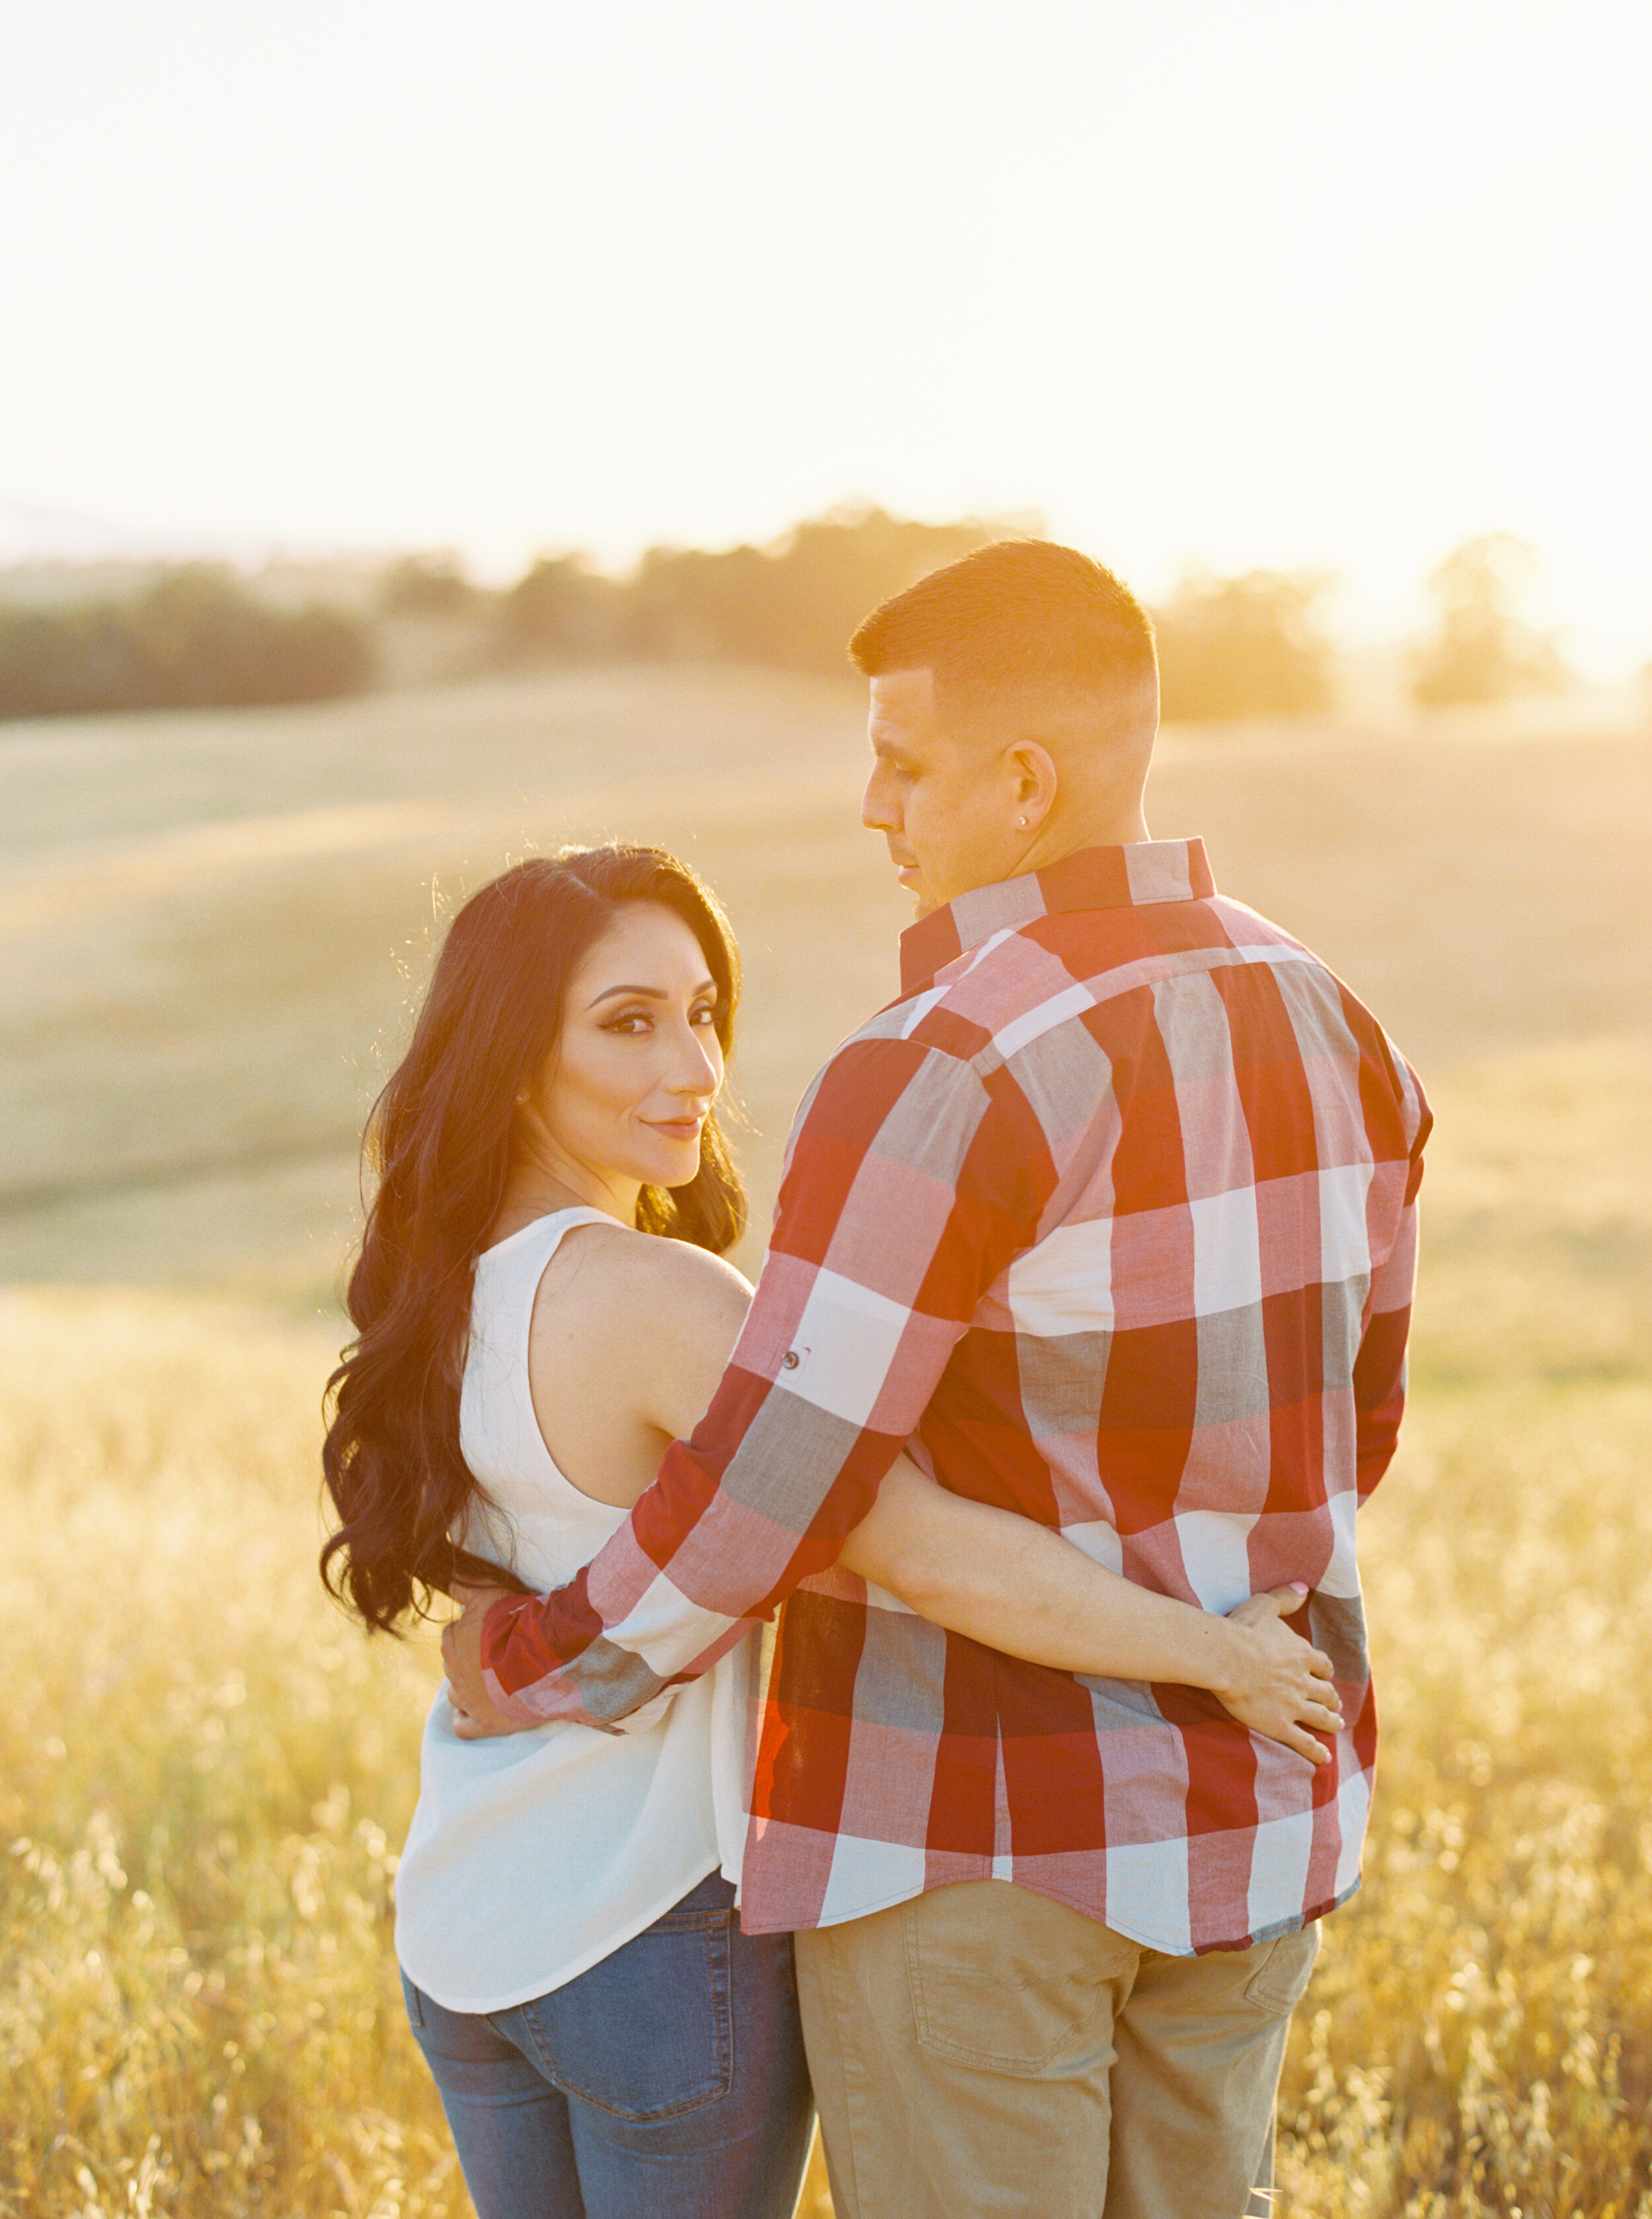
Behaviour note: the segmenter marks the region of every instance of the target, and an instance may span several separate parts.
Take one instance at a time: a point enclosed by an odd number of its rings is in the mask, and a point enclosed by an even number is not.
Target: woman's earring
[[[1028,820],[1024,815],[1017,819],[1019,828],[1023,830],[1027,829]]]

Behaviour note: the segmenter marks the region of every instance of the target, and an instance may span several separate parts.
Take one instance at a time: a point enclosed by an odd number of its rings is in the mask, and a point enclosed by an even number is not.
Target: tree
[[[500,644],[511,659],[599,657],[617,654],[627,644],[624,587],[595,570],[585,555],[541,556],[502,600],[499,620]]]
[[[780,668],[838,673],[845,670],[848,638],[870,609],[927,572],[1026,525],[1019,519],[934,525],[895,518],[875,507],[851,504],[805,521],[767,548],[745,545],[715,552],[662,547],[649,550],[627,593],[629,642],[640,653],[663,657],[722,658]]]
[[[300,701],[357,691],[370,675],[371,658],[361,625],[338,612],[314,606],[289,614],[253,598],[231,573],[219,566],[196,563],[170,569],[125,612],[124,622],[146,666],[148,700],[165,706],[229,706]]]
[[[305,700],[356,691],[370,674],[371,656],[363,626],[340,612],[314,606],[289,614],[256,600],[227,569],[197,563],[168,569],[132,600],[0,612],[0,717],[45,716],[159,707],[221,706]]]
[[[1523,693],[1552,690],[1566,684],[1569,674],[1551,635],[1538,632],[1519,616],[1519,604],[1536,574],[1538,560],[1531,546],[1508,533],[1498,532],[1475,538],[1458,545],[1432,573],[1427,583],[1439,610],[1439,631],[1413,660],[1413,692],[1418,701],[1430,705],[1493,701]]]
[[[113,605],[88,602],[63,608],[0,608],[0,718],[117,712],[146,703],[150,698],[149,674],[139,646]]]
[[[1315,606],[1331,581],[1326,573],[1255,571],[1227,579],[1194,569],[1183,574],[1168,606],[1155,612],[1164,716],[1169,719],[1208,719],[1258,714],[1310,712],[1327,708],[1332,697],[1333,648],[1315,623]]]
[[[845,506],[802,523],[768,551],[763,637],[753,659],[835,673],[846,668],[846,644],[863,618],[875,606],[925,575],[1018,529],[1014,520],[935,525],[894,517],[875,507]]]
[[[478,590],[467,577],[461,557],[450,550],[410,555],[400,558],[385,575],[379,588],[378,603],[382,614],[433,616],[449,618],[467,614],[478,597]]]

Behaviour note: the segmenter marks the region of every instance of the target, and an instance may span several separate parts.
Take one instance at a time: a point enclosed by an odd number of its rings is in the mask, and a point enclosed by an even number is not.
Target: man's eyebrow
[[[661,987],[636,984],[616,985],[597,995],[587,1006],[593,1009],[608,999],[622,997],[641,998],[663,1001],[670,998],[668,990]],[[710,992],[714,997],[717,991],[716,981],[708,976],[692,990],[696,997]]]

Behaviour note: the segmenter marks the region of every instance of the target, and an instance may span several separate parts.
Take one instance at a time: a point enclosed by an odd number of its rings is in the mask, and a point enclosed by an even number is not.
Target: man
[[[1400,1417],[1425,1109],[1419,1085],[1372,1018],[1312,955],[1252,912],[1216,897],[1199,842],[1150,841],[1141,807],[1158,712],[1151,625],[1112,575],[1070,549],[1001,542],[921,581],[863,624],[850,652],[871,681],[873,765],[863,808],[920,910],[902,942],[902,994],[834,1054],[799,1111],[756,1301],[711,1409],[587,1574],[546,1601],[494,1602],[480,1632],[488,1694],[519,1723],[564,1715],[609,1725],[786,1601],[756,1774],[742,1896],[748,1927],[793,1930],[809,2050],[841,2219],[957,2219],[971,2211],[1131,2219],[1238,2219],[1269,2177],[1273,2104],[1288,2017],[1309,1976],[1319,1918],[1355,1887],[1376,1744],[1354,1547],[1354,1511],[1390,1460]],[[947,1488],[1044,1520],[1135,1582],[1222,1612],[1253,1591],[1300,1578],[1313,1588],[1305,1625],[1335,1663],[1345,1724],[1324,1768],[1245,1731],[1190,1689],[1075,1679],[944,1633],[829,1566],[907,1443]],[[474,1625],[449,1644],[461,1698],[481,1705]]]

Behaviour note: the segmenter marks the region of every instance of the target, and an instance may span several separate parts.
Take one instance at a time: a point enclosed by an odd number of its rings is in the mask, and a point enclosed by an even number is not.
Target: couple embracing
[[[834,1053],[799,1110],[756,1293],[725,1263],[744,1205],[713,1111],[738,995],[738,955],[711,893],[659,850],[601,848],[521,864],[472,898],[450,929],[410,1050],[375,1112],[377,1189],[349,1298],[358,1335],[336,1377],[326,1468],[341,1518],[327,1569],[371,1625],[394,1625],[432,1586],[460,1594],[396,1896],[407,2003],[482,2219],[786,2219],[818,2108],[839,2219],[1233,2219],[1269,2208],[1274,2098],[1289,2013],[1309,1978],[1320,1919],[1357,1886],[1376,1736],[1355,1552],[1355,1512],[1390,1461],[1400,1415],[1425,1109],[1416,1079],[1367,1010],[1299,943],[1215,890],[1199,842],[1150,840],[1142,805],[1158,712],[1152,626],[1117,579],[1072,550],[1025,540],[990,545],[884,604],[851,643],[871,685],[873,765],[863,809],[919,909],[901,944],[901,994]],[[761,1719],[756,1625],[779,1614]]]

